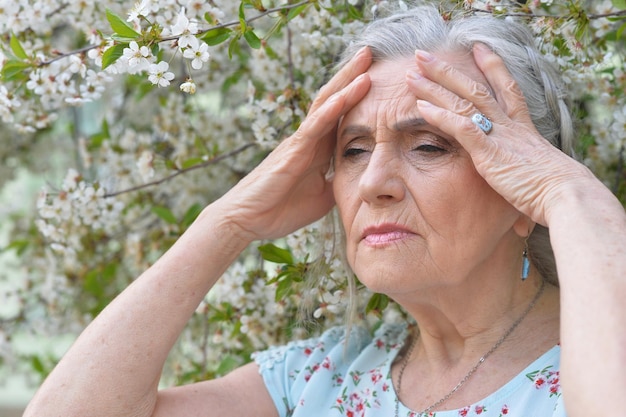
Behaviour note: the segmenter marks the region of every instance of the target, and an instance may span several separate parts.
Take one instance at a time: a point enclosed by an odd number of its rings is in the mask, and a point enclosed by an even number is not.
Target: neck
[[[414,410],[423,410],[419,415],[425,415],[434,410],[471,403],[487,394],[510,378],[538,355],[537,346],[541,346],[542,352],[545,347],[545,340],[524,337],[511,344],[515,334],[529,318],[533,310],[541,308],[540,304],[547,305],[542,298],[545,293],[552,293],[552,299],[556,291],[542,280],[535,280],[534,293],[518,313],[515,307],[516,317],[500,330],[500,324],[506,320],[492,320],[499,333],[494,340],[492,331],[476,332],[475,336],[463,338],[461,353],[450,354],[451,350],[448,343],[440,337],[434,337],[431,333],[423,332],[412,336],[407,352],[403,355],[401,363],[397,364],[395,373],[397,376],[396,391],[401,396],[403,376],[407,370],[406,383],[410,386],[415,387],[430,381],[426,386],[422,385],[420,391],[425,397],[415,403]],[[539,335],[552,334],[551,323],[535,327]],[[507,344],[514,347],[518,351],[512,357],[503,352],[501,348]],[[513,373],[504,372],[497,376],[493,372],[502,368],[504,362]],[[469,391],[461,390],[468,382],[471,386],[473,381],[475,387]],[[532,340],[535,348],[528,349],[527,340]],[[479,371],[487,369],[481,378]],[[396,417],[398,414],[398,403],[396,403]],[[487,368],[482,367],[485,362]]]
[[[458,363],[462,367],[464,360],[474,361],[489,349],[525,311],[538,292],[543,282],[541,277],[535,273],[525,281],[496,279],[489,282],[478,282],[474,280],[464,285],[436,288],[422,294],[419,298],[413,296],[409,301],[402,299],[398,301],[418,323],[420,338],[416,351],[431,363],[444,367],[451,367]]]

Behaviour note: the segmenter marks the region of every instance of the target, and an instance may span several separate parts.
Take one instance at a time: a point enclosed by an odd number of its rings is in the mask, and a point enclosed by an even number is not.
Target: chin
[[[420,278],[415,274],[415,270],[412,272],[405,271],[392,267],[393,264],[386,264],[380,267],[372,266],[367,268],[353,269],[360,283],[361,283],[371,291],[388,295],[399,292],[404,292],[410,289],[415,289],[417,282]]]

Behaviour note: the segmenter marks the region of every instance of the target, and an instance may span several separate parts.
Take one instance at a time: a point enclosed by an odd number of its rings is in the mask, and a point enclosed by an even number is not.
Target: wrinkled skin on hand
[[[476,44],[473,50],[474,61],[489,85],[482,84],[450,64],[442,61],[435,56],[418,51],[416,57],[419,74],[408,74],[408,85],[418,99],[417,103],[420,114],[430,123],[456,139],[470,155],[477,171],[491,186],[517,209],[536,223],[548,226],[551,208],[558,204],[564,194],[573,188],[582,190],[589,181],[596,182],[595,177],[588,169],[556,148],[540,135],[532,122],[523,94],[499,57],[482,44]],[[487,115],[493,124],[493,130],[487,135],[469,119],[477,112]]]
[[[306,118],[296,132],[284,141],[256,168],[222,198],[220,202],[225,216],[248,241],[281,237],[322,217],[335,205],[331,185],[325,178],[335,146],[337,125],[341,117],[363,98],[369,89],[370,81],[366,72],[371,63],[371,52],[365,47],[322,88],[313,103]]]

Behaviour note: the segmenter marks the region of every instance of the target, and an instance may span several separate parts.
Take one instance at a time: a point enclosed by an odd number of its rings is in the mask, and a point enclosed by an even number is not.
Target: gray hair
[[[498,18],[491,15],[476,15],[459,13],[446,15],[445,20],[435,7],[422,6],[395,13],[387,17],[374,20],[348,44],[342,54],[337,67],[341,67],[354,56],[359,49],[366,46],[371,49],[374,61],[387,61],[413,56],[416,49],[432,52],[453,52],[470,54],[474,43],[483,43],[501,57],[523,93],[533,122],[540,133],[556,147],[574,157],[573,147],[575,134],[564,85],[558,70],[538,51],[533,36],[527,27],[508,18]],[[528,251],[531,262],[548,282],[558,286],[557,271],[547,228],[537,225],[528,239]]]

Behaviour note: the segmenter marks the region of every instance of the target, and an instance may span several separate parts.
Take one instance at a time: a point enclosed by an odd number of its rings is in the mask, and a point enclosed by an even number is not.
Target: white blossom
[[[144,71],[150,67],[151,61],[153,58],[152,54],[149,48],[145,45],[139,46],[136,41],[131,41],[128,48],[125,48],[123,52],[123,58],[127,59],[128,65],[128,72],[132,74],[138,73]]]
[[[186,58],[191,60],[191,64],[192,68],[198,70],[202,68],[204,62],[208,62],[210,55],[208,51],[208,45],[204,42],[199,41],[195,37],[196,42],[194,42],[188,47],[184,50],[183,56]]]
[[[259,143],[265,146],[271,146],[275,145],[276,137],[277,132],[275,128],[271,126],[269,117],[264,114],[258,116],[252,123],[252,130],[257,141]]]
[[[191,94],[195,94],[197,86],[196,86],[195,82],[191,79],[187,79],[185,82],[180,85],[180,90],[186,93]]]
[[[178,14],[176,22],[170,29],[171,34],[175,36],[179,36],[178,43],[179,48],[185,48],[191,45],[197,39],[195,35],[198,31],[198,27],[197,23],[190,21],[185,14],[185,8],[183,7]]]
[[[137,20],[141,16],[148,16],[150,12],[151,6],[151,0],[142,0],[136,2],[129,12],[128,15],[127,21],[130,22]]]
[[[175,77],[173,73],[168,71],[169,65],[166,61],[162,61],[157,64],[151,64],[148,69],[149,75],[148,80],[159,87],[165,87],[169,85],[171,80]]]
[[[154,177],[154,173],[155,173],[153,164],[154,156],[152,152],[148,151],[143,151],[140,156],[137,162],[137,166],[139,170],[139,174],[145,182]]]

